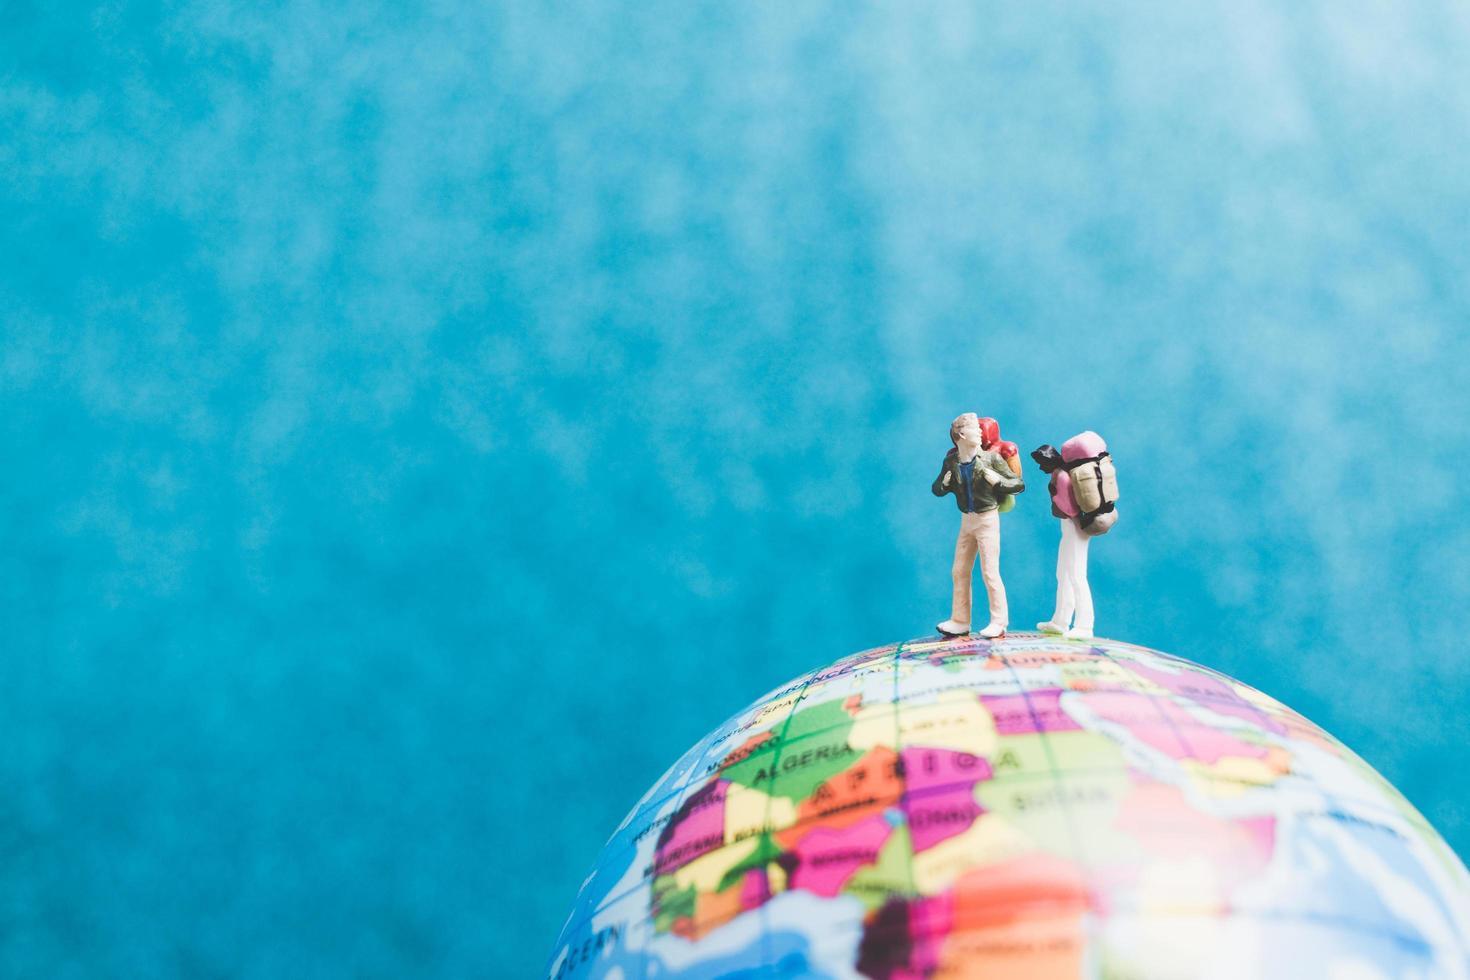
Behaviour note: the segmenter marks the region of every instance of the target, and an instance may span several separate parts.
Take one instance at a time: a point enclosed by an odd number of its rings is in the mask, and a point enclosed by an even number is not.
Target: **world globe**
[[[1200,665],[1138,646],[1019,633],[996,640],[928,638],[865,651],[810,673],[756,701],[690,749],[640,801],[612,836],[583,886],[549,960],[549,977],[695,977],[1258,978],[1398,979],[1470,977],[1470,879],[1463,864],[1424,818],[1370,766],[1315,725],[1265,694]]]

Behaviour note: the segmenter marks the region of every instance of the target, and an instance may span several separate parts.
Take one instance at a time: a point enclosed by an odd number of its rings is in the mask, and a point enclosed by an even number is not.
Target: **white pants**
[[[977,551],[979,556],[982,579],[986,589],[989,608],[989,622],[1005,627],[1009,624],[1006,594],[999,570],[1000,538],[999,530],[1000,518],[998,511],[993,510],[983,513],[963,513],[952,570],[953,587],[952,620],[960,624],[969,624],[971,620],[972,594],[972,575]]]
[[[1075,629],[1092,630],[1094,625],[1094,609],[1087,577],[1087,557],[1090,538],[1081,531],[1073,519],[1063,517],[1060,521],[1062,533],[1059,549],[1056,575],[1058,584],[1055,610],[1051,621],[1065,628],[1075,613]]]

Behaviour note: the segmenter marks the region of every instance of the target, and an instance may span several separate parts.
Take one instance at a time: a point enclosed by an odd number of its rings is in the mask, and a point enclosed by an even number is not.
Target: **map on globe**
[[[1350,979],[1469,978],[1470,875],[1441,837],[1376,771],[1322,730],[1269,696],[1202,666],[1138,646],[1021,633],[997,640],[925,638],[859,653],[774,691],[699,742],[654,786],[613,835],[587,878],[546,970],[550,978],[796,976],[1063,978],[1264,977]]]

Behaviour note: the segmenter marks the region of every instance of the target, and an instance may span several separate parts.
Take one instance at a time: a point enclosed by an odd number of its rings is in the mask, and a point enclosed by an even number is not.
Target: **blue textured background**
[[[691,741],[766,688],[851,651],[924,632],[944,614],[955,509],[927,491],[958,410],[991,413],[1024,449],[1095,426],[1113,443],[1126,493],[1119,528],[1092,551],[1100,631],[1193,658],[1266,688],[1339,735],[1385,773],[1467,853],[1466,469],[1470,454],[1470,18],[1458,3],[936,6],[689,5],[261,4],[184,1],[165,5],[4,3],[0,47],[0,418],[4,465],[0,488],[0,975],[50,978],[535,975],[599,845],[630,804]],[[1049,613],[1056,530],[1036,486],[1005,521],[1004,567],[1018,624]]]

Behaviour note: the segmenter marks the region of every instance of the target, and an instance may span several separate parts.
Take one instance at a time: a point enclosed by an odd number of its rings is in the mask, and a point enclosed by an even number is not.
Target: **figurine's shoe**
[[[1069,639],[1092,639],[1094,636],[1093,630],[1089,628],[1084,628],[1074,627],[1064,632],[1064,638]]]
[[[1045,621],[1037,624],[1036,628],[1039,632],[1056,635],[1061,635],[1067,633],[1067,627],[1059,624],[1054,621]]]
[[[982,638],[993,639],[998,638],[1005,635],[1006,627],[1000,624],[992,622],[985,627],[979,634]]]
[[[970,631],[970,624],[966,623],[962,624],[951,619],[937,624],[936,630],[940,633],[947,636],[961,636],[968,635]]]

